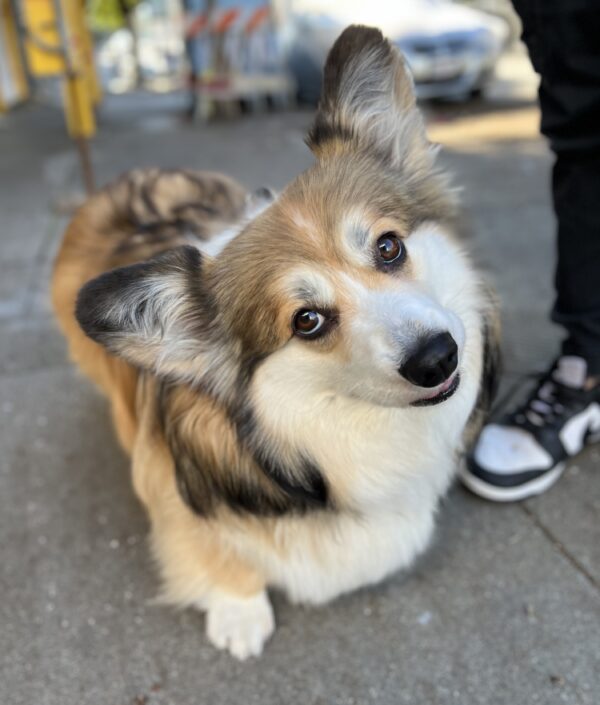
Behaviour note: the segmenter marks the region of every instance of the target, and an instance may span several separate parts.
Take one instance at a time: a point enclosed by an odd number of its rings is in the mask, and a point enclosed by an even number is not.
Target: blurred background
[[[210,647],[204,638],[202,615],[189,611],[177,614],[150,605],[158,586],[146,545],[147,521],[131,490],[127,461],[116,444],[104,402],[71,366],[50,311],[47,288],[55,254],[70,213],[84,196],[124,171],[137,166],[189,167],[227,172],[250,188],[281,187],[313,161],[303,141],[319,95],[321,67],[330,45],[345,25],[354,21],[377,26],[407,55],[431,140],[442,145],[440,161],[462,189],[467,246],[498,292],[503,308],[505,387],[544,365],[556,352],[559,333],[546,320],[553,298],[554,228],[549,185],[551,154],[538,131],[537,80],[519,37],[519,21],[506,0],[276,0],[272,2],[225,0],[0,0],[0,499],[0,576],[3,658],[0,663],[0,701],[5,705],[257,705],[304,704],[514,705],[524,703],[594,705],[598,703],[600,559],[598,451],[593,449],[572,465],[552,492],[516,505],[490,505],[455,487],[441,509],[436,544],[411,572],[317,610],[294,608],[275,595],[278,631],[260,661],[240,665]]]
[[[91,0],[85,3],[68,0],[1,0],[0,31],[0,112],[35,103],[63,111],[67,130],[80,149],[87,188],[92,188],[93,175],[87,142],[119,112],[127,111],[132,120],[161,112],[199,123],[267,112],[315,108],[320,93],[322,65],[330,47],[343,28],[352,22],[378,26],[404,52],[412,72],[418,98],[429,103],[432,114],[444,114],[440,101],[457,105],[532,97],[533,80],[518,39],[521,26],[508,0],[405,0],[393,4],[385,0],[330,2],[322,0]]]

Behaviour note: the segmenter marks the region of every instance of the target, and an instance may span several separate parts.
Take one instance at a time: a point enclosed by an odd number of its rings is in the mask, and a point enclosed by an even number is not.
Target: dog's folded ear
[[[378,29],[353,24],[345,29],[330,50],[324,69],[322,94],[314,123],[307,137],[308,145],[318,157],[326,153],[326,146],[333,142],[371,149],[396,166],[417,167],[425,161],[430,164],[433,157],[426,138],[422,117],[416,106],[413,82],[400,51],[386,40]]]
[[[210,368],[218,333],[216,306],[204,280],[202,255],[197,249],[187,246],[171,250],[150,260],[109,271],[87,283],[80,291],[76,305],[76,317],[85,333],[113,353],[124,358],[136,366],[161,374],[192,380],[202,378]]]

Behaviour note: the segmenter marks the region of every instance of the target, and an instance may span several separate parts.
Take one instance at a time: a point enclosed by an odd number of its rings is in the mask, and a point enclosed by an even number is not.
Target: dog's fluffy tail
[[[242,218],[247,196],[247,191],[233,180],[218,174],[188,170],[165,170],[151,168],[130,171],[111,184],[104,190],[110,201],[110,211],[104,213],[114,228],[124,228],[139,234],[168,229],[171,235],[192,235],[202,239],[208,239],[215,230]]]
[[[111,183],[88,200],[76,214],[64,238],[66,243],[74,226],[83,220],[87,232],[93,233],[95,255],[103,254],[111,259],[106,265],[111,268],[142,260],[159,252],[182,243],[189,243],[190,239],[206,240],[243,217],[247,200],[247,191],[233,180],[218,174],[188,170],[166,170],[151,168],[130,171]]]

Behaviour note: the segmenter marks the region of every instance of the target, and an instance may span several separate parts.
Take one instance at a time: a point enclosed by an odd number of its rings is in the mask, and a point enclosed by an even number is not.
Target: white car
[[[482,91],[509,36],[509,27],[505,21],[474,9],[445,0],[345,0],[338,1],[311,0],[292,0],[287,39],[289,66],[297,82],[299,99],[315,103],[320,92],[321,70],[329,48],[345,26],[356,23],[379,27],[386,36],[402,50],[407,59],[414,77],[418,98],[462,98]]]

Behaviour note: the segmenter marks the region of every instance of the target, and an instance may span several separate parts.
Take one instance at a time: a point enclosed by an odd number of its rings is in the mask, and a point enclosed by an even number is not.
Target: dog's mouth
[[[439,387],[433,395],[411,402],[411,406],[419,406],[417,407],[436,405],[445,401],[451,397],[457,390],[460,384],[460,374],[457,372]]]

